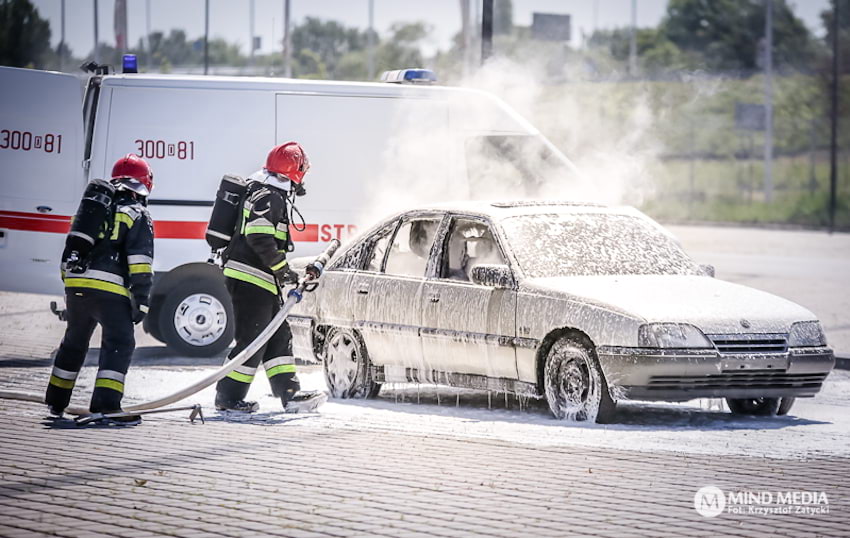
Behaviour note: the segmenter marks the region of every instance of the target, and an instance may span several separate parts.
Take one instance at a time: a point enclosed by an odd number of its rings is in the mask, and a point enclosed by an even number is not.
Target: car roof
[[[612,206],[580,201],[526,200],[500,201],[467,201],[424,205],[405,211],[399,214],[427,211],[470,214],[500,220],[511,217],[529,215],[558,213],[587,214],[623,214],[634,215],[638,213],[634,208],[627,206]]]

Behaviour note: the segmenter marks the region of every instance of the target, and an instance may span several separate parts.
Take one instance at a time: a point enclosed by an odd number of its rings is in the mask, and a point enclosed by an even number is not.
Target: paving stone
[[[277,535],[298,537],[369,536],[601,536],[837,536],[846,535],[850,511],[850,457],[785,460],[727,456],[722,458],[665,452],[635,452],[597,448],[532,446],[487,439],[454,438],[410,433],[317,428],[295,422],[280,426],[210,420],[203,426],[164,416],[151,416],[141,427],[122,429],[49,429],[42,424],[43,409],[28,403],[0,400],[0,536],[80,535],[93,534],[140,537],[164,534],[184,537]],[[764,516],[727,514],[705,519],[693,509],[694,493],[702,486],[714,483],[735,490],[826,490],[830,501],[830,514],[814,516]],[[0,388],[42,389],[49,369],[44,366],[3,368],[0,347]]]

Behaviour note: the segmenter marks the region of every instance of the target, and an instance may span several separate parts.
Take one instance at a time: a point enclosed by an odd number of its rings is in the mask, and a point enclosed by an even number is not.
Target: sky
[[[374,0],[374,28],[384,36],[393,23],[423,21],[431,26],[432,32],[428,40],[423,43],[423,51],[430,56],[439,49],[448,50],[452,38],[460,29],[460,0]],[[589,34],[596,30],[630,25],[632,0],[513,0],[514,25],[530,25],[533,12],[568,14],[572,16],[572,44],[580,45],[582,33]],[[147,10],[149,5],[150,30],[167,32],[174,28],[183,28],[190,39],[202,36],[204,31],[204,0],[128,0],[128,24],[129,42],[133,47],[146,32]],[[210,35],[241,44],[243,53],[247,53],[250,36],[250,0],[210,0]],[[368,27],[368,0],[291,0],[291,16],[294,24],[308,16],[337,20],[348,26]],[[65,0],[66,22],[65,26],[66,40],[74,55],[81,57],[92,51],[94,40],[94,0]],[[255,0],[254,33],[262,38],[261,54],[279,50],[282,37],[283,0]],[[829,0],[788,0],[796,13],[816,35],[824,35],[819,14],[828,7]],[[638,27],[655,26],[662,20],[668,0],[636,0]],[[50,20],[53,46],[60,42],[62,0],[32,0],[41,16]],[[115,0],[98,0],[99,38],[101,42],[114,43],[113,16]],[[480,0],[473,0],[473,13],[480,10]]]

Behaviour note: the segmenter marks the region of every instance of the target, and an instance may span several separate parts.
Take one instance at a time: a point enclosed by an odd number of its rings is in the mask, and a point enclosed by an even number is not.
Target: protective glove
[[[285,266],[274,273],[277,280],[280,284],[297,284],[299,277],[298,273],[291,269],[288,263]]]
[[[138,301],[134,300],[132,303],[132,320],[134,324],[138,324],[142,322],[146,316],[149,310],[149,306]]]
[[[296,196],[300,197],[306,195],[307,193],[306,189],[302,182],[298,184],[295,184],[294,190],[296,195]]]

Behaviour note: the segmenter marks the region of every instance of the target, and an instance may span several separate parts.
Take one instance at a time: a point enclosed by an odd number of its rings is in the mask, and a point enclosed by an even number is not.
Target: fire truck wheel
[[[229,295],[222,283],[207,277],[201,277],[185,281],[173,287],[165,297],[159,310],[159,330],[163,339],[171,349],[182,355],[197,357],[208,357],[216,355],[227,349],[234,337],[234,316]]]

